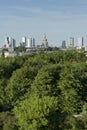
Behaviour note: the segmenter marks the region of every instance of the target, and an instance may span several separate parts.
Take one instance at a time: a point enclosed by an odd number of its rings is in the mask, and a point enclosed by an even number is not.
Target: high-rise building
[[[3,45],[7,48],[14,48],[16,46],[16,42],[15,39],[14,39],[11,37],[6,36],[5,39],[5,45]]]
[[[62,48],[66,48],[66,41],[64,41],[66,40],[62,41]]]
[[[48,43],[45,33],[42,40],[42,47],[48,48],[46,47],[48,47]]]
[[[27,41],[27,47],[32,48],[32,38],[28,38]]]
[[[27,42],[26,37],[22,37],[21,41],[20,45],[21,43],[21,45],[26,47]]]
[[[31,48],[35,48],[35,38],[28,38],[27,41],[27,47]]]
[[[35,38],[32,39],[32,45],[34,49],[35,47]]]
[[[74,38],[72,37],[71,36],[68,40],[68,47],[70,48],[74,47]]]
[[[78,49],[82,49],[83,47],[83,37],[79,37],[78,40],[77,50]]]

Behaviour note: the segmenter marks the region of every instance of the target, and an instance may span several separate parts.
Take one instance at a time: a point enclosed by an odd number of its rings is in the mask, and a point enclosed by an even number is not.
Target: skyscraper
[[[79,37],[78,40],[77,50],[78,49],[82,49],[83,45],[83,37]]]
[[[27,47],[31,48],[35,48],[35,38],[27,38]]]
[[[66,41],[64,41],[66,40],[62,41],[62,48],[66,48]]]
[[[35,47],[35,38],[32,39],[33,45],[32,45],[34,49]]]
[[[27,41],[27,47],[32,48],[32,38],[28,38]]]
[[[73,48],[74,46],[74,38],[72,37],[71,36],[68,40],[68,46],[69,48]]]
[[[45,33],[42,40],[42,47],[48,48],[46,47],[48,47],[48,43]]]
[[[6,36],[5,39],[5,47],[8,48],[14,48],[16,46],[16,42],[15,39],[14,39],[11,37]]]
[[[26,43],[27,45],[26,41],[27,43],[26,37],[22,37],[21,41],[21,45],[26,47]]]

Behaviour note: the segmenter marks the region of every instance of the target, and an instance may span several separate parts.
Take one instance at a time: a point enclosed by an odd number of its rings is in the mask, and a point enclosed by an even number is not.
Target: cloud
[[[86,19],[87,15],[87,14],[81,11],[73,9],[74,8],[68,7],[68,8],[66,7],[62,9],[52,10],[46,9],[39,7],[31,7],[27,8],[29,7],[19,6],[13,6],[15,7],[10,7],[10,9],[8,11],[0,12],[0,17],[2,20],[1,16],[2,17],[4,18],[2,19],[6,19],[6,17],[9,17],[10,21],[12,19],[21,19],[22,21],[27,20],[31,22],[31,24],[33,20],[33,24],[36,20],[36,22],[40,22],[42,23],[44,22],[45,24],[49,22],[52,23],[57,23],[61,22],[63,23],[75,21],[80,21],[78,20],[82,21]]]
[[[0,34],[6,35],[5,34],[11,35],[18,38],[23,35],[28,35],[29,33],[32,35],[36,36],[44,33],[45,31],[49,36],[49,41],[57,42],[57,40],[59,40],[63,39],[64,36],[64,39],[66,35],[76,35],[73,33],[86,32],[86,28],[87,18],[86,10],[87,5],[85,5],[87,0],[73,0],[74,4],[76,6],[70,6],[72,5],[60,6],[58,4],[58,8],[53,8],[49,8],[50,4],[47,9],[42,5],[27,6],[22,4],[20,5],[18,4],[10,6],[8,6],[10,5],[3,7],[7,9],[0,11]],[[35,0],[18,0],[21,2],[21,1],[25,1],[29,3],[29,1],[33,1],[32,2]],[[47,0],[48,1],[50,2],[50,0]],[[80,6],[77,7],[77,5],[78,5]],[[55,7],[57,5],[53,6]],[[41,37],[37,38],[40,39],[40,38]],[[46,2],[46,0],[44,1]],[[67,1],[69,0],[65,0]],[[39,0],[36,0],[37,1]],[[52,1],[54,0],[51,0]]]

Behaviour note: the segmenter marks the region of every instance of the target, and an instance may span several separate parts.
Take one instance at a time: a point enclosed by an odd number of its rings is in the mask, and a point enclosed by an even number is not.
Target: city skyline
[[[73,37],[76,39],[81,36],[84,37],[84,44],[87,44],[87,28],[86,30],[87,16],[86,12],[87,10],[87,0],[44,0],[45,1],[37,0],[14,0],[16,1],[8,0],[1,0],[0,3],[0,20],[1,18],[0,25],[0,47],[4,42],[4,36],[9,36],[14,37],[17,41],[19,43],[21,37],[24,36],[35,37],[37,43],[41,43],[43,34],[45,33],[47,37],[49,44],[52,45],[58,46],[61,45],[62,41],[62,40],[66,40],[66,42],[69,37]],[[77,40],[74,42],[77,43]]]
[[[77,39],[77,43],[73,42],[76,40],[74,37],[69,37],[67,41],[66,40],[62,40],[62,41],[61,45],[57,46],[51,46],[48,42],[48,38],[47,40],[46,34],[43,34],[43,38],[41,43],[40,44],[36,44],[36,39],[33,37],[25,37],[27,36],[21,37],[20,43],[18,45],[15,38],[14,40],[14,38],[9,36],[5,36],[4,43],[1,47],[1,48],[5,47],[9,48],[7,47],[13,46],[13,45],[15,41],[15,47],[17,47],[21,45],[27,47],[31,47],[29,48],[41,46],[42,47],[61,47],[65,48],[70,47],[68,48],[78,47],[76,48],[81,49],[83,47],[87,47],[84,43],[84,37],[78,37]]]

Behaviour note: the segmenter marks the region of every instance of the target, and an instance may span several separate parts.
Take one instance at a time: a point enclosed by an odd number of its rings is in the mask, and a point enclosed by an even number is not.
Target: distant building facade
[[[28,38],[27,41],[27,46],[28,48],[32,48],[32,38]]]
[[[32,39],[33,45],[32,43],[34,49],[35,47],[35,38]]]
[[[27,38],[27,47],[30,48],[35,48],[35,38]]]
[[[73,48],[74,46],[74,38],[72,37],[71,36],[68,40],[68,48]]]
[[[5,38],[5,42],[4,47],[10,49],[14,49],[16,47],[16,43],[15,39],[14,39],[11,37],[6,36]]]
[[[5,58],[10,57],[17,57],[19,55],[15,52],[13,52],[5,51],[4,54]]]
[[[27,43],[27,41],[26,37],[22,37],[20,45],[26,47]]]
[[[42,47],[47,48],[48,47],[48,43],[45,33],[42,40]]]
[[[62,48],[66,48],[66,41],[64,39],[62,42]]]
[[[77,49],[82,49],[84,45],[83,41],[84,43],[83,37],[80,37],[79,36],[78,41]]]

